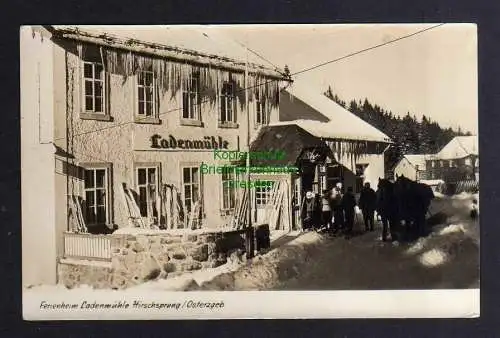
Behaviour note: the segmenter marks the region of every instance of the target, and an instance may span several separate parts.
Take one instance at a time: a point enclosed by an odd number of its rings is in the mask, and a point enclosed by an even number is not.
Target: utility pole
[[[249,83],[248,79],[249,75],[248,66],[248,49],[245,44],[246,57],[245,68],[245,105],[247,120],[247,154],[246,158],[247,180],[247,195],[249,199],[248,208],[248,226],[251,226],[252,219],[251,214],[251,209],[250,186],[250,144],[250,120],[249,97]]]
[[[247,240],[247,258],[252,258],[254,254],[254,232],[252,226],[252,202],[250,184],[250,177],[251,179],[250,170],[250,120],[249,97],[249,83],[248,79],[249,75],[248,66],[248,49],[246,43],[245,48],[245,89],[245,107],[247,119],[247,154],[246,158],[247,180],[246,188],[247,190],[248,204],[247,227],[248,231],[246,232]]]

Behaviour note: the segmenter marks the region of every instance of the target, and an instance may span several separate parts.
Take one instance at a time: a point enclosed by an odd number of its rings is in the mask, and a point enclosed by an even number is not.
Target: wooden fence
[[[475,192],[479,191],[479,182],[475,180],[462,180],[464,181],[459,181],[455,183],[455,193],[470,192]]]
[[[447,183],[447,192],[446,192],[448,195],[459,194],[463,192],[474,193],[479,191],[479,182],[475,180],[463,180],[451,183]]]
[[[69,258],[90,260],[109,261],[111,260],[112,246],[112,241],[118,241],[123,240],[122,238],[109,235],[97,235],[86,233],[76,233],[66,232],[64,235],[64,258]]]

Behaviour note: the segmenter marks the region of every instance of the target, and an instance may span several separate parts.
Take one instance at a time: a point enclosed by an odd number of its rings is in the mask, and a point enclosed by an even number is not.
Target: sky
[[[477,28],[475,24],[446,24],[433,29],[294,76],[293,80],[316,88],[323,93],[330,85],[335,93],[344,101],[368,99],[371,103],[402,116],[409,112],[420,120],[423,114],[445,127],[459,128],[478,134]],[[274,65],[281,68],[287,65],[292,73],[417,32],[436,24],[409,24],[317,25],[239,25],[203,26],[203,31],[214,33],[214,37],[223,37],[226,42],[201,34],[192,34],[197,26],[100,26],[107,32],[129,37],[203,51],[209,53],[242,59],[246,57],[241,45],[247,46],[262,57],[249,53],[249,61],[259,62],[268,66]],[[99,26],[86,26],[95,29]]]
[[[296,76],[293,80],[309,83],[324,92],[331,84],[333,91],[345,100],[368,98],[370,102],[402,115],[408,112],[420,119],[424,114],[445,127],[459,128],[477,134],[478,128],[477,35],[476,25],[471,24],[447,24],[429,31],[368,51]],[[306,68],[356,52],[415,32],[435,24],[417,25],[413,24],[393,25],[321,25],[223,26],[216,28],[232,38],[246,45],[272,63],[282,68],[287,64],[292,74]]]

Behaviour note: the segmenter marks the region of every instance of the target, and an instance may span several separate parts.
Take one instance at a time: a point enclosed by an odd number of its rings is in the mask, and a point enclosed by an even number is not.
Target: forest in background
[[[363,100],[352,100],[348,102],[341,99],[338,95],[333,93],[331,85],[323,94],[365,121],[383,132],[391,138],[394,143],[386,152],[385,161],[386,172],[392,169],[394,166],[404,154],[429,154],[436,153],[456,136],[470,136],[471,133],[460,129],[456,130],[449,128],[444,128],[424,114],[420,120],[415,115],[408,112],[404,115],[383,109],[377,104],[372,103],[366,98]]]

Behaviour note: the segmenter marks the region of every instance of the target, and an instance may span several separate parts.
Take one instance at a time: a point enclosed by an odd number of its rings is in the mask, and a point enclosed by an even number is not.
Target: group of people
[[[341,182],[336,185],[331,191],[325,189],[322,195],[318,196],[311,191],[307,192],[302,204],[301,211],[302,226],[304,231],[309,231],[313,230],[320,231],[328,231],[335,235],[342,233],[348,236],[352,235],[356,214],[356,205],[360,208],[362,212],[366,231],[374,231],[374,221],[377,198],[375,191],[371,188],[369,183],[365,183],[364,187],[361,191],[359,201],[357,202],[352,187],[348,187],[344,194]]]

